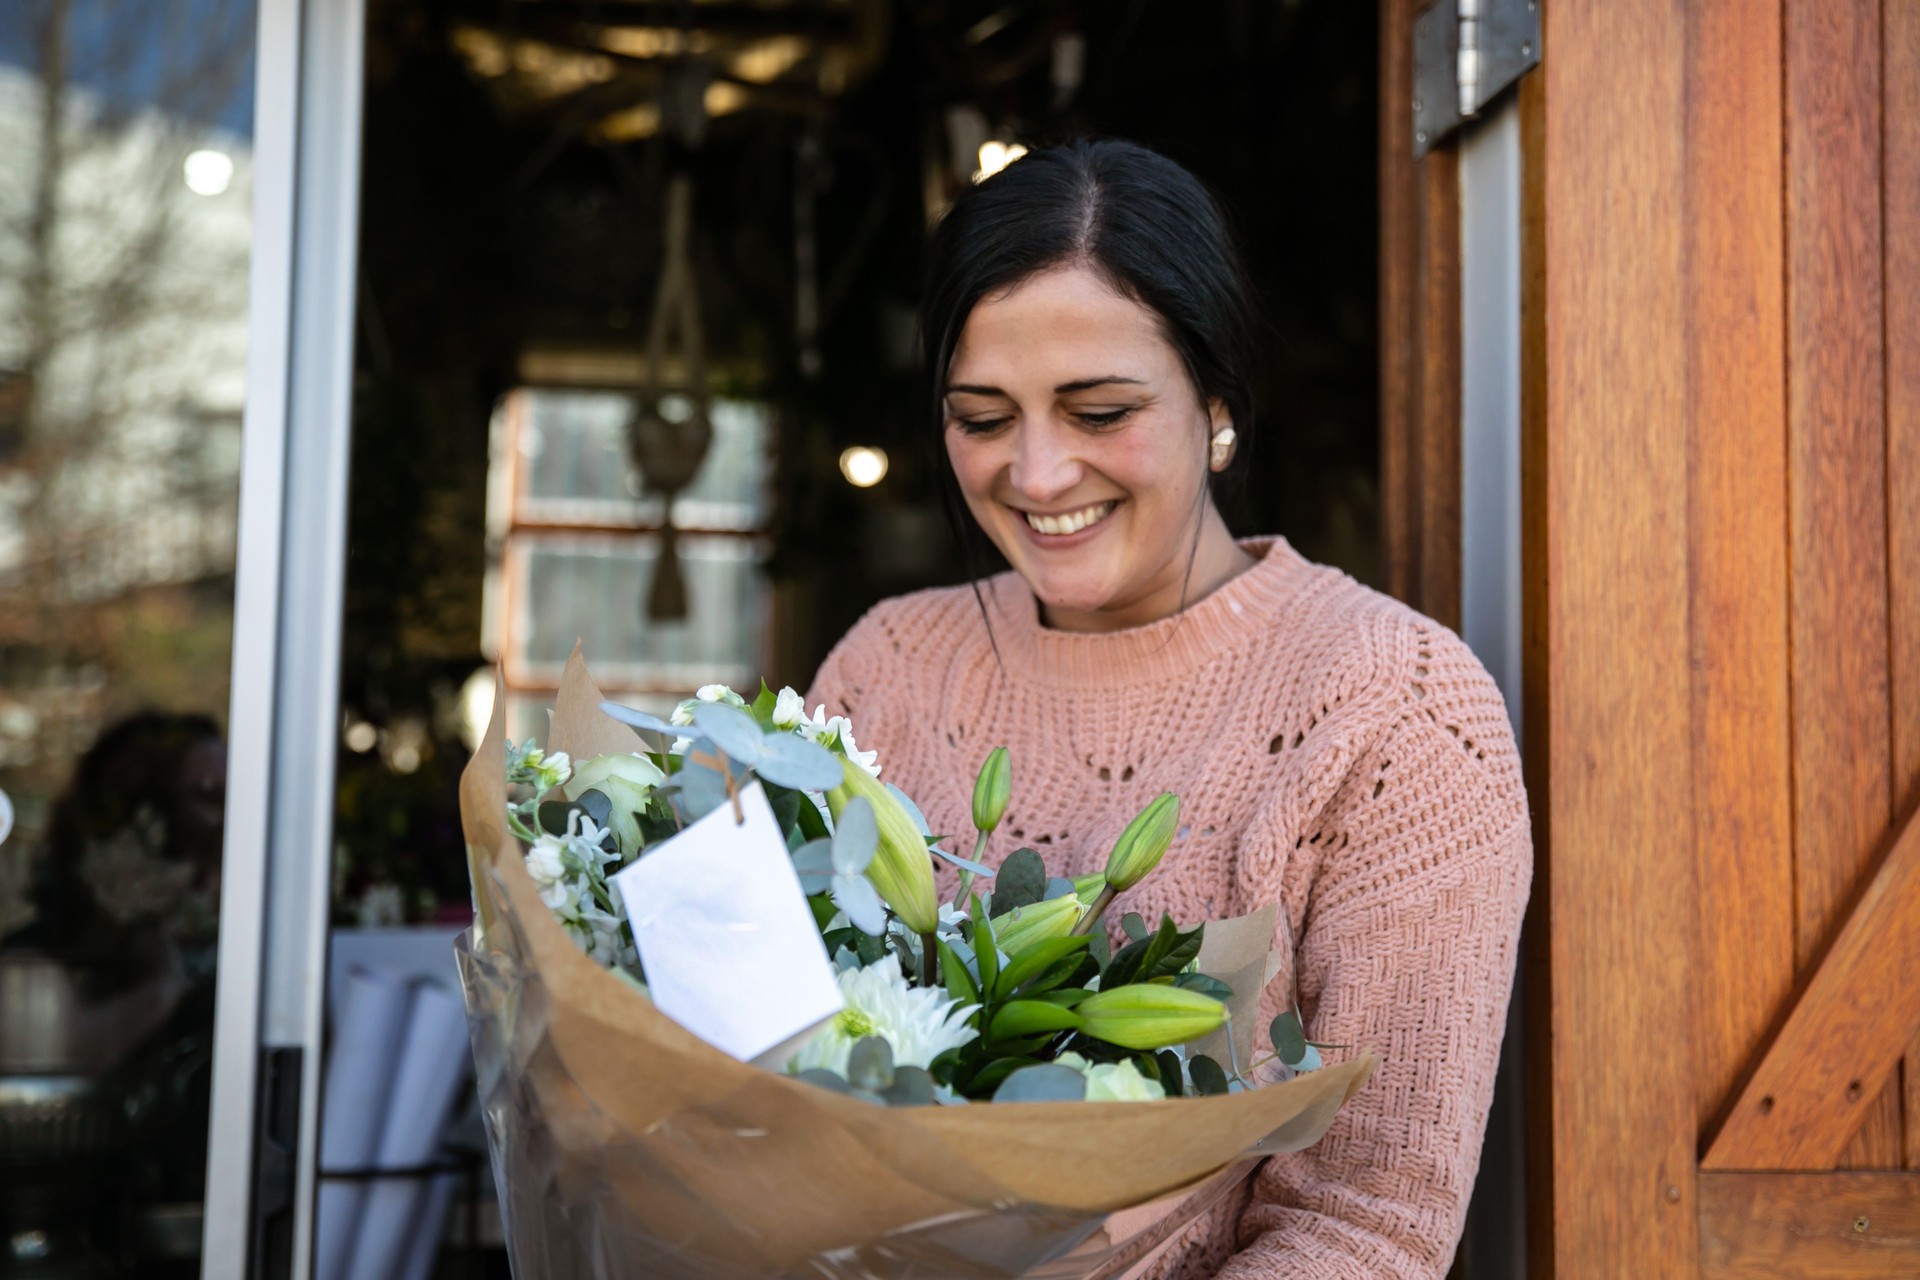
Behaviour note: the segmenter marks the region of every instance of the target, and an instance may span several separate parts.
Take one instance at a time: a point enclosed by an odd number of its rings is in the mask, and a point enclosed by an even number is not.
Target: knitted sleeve
[[[1315,1148],[1268,1160],[1257,1174],[1238,1228],[1239,1251],[1216,1272],[1219,1279],[1384,1277],[1441,1280],[1457,1243],[1478,1160],[1515,966],[1517,938],[1531,877],[1531,837],[1513,744],[1497,690],[1464,647],[1447,635],[1447,652],[1422,652],[1400,721],[1359,756],[1300,848],[1319,851],[1297,955],[1301,1009],[1313,1042],[1376,1051],[1382,1066]]]
[[[918,615],[927,612],[927,601],[915,595],[882,601],[867,612],[834,646],[817,671],[804,699],[810,712],[824,705],[827,716],[845,716],[851,723],[859,746],[891,746],[897,743],[895,702],[912,697],[916,682],[912,677],[921,660],[919,637],[924,630]],[[882,769],[891,753],[883,752]]]

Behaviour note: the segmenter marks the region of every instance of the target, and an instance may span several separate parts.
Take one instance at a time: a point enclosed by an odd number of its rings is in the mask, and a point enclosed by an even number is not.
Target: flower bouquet
[[[1022,849],[991,871],[981,861],[1008,801],[1008,760],[995,751],[975,784],[973,859],[952,855],[840,719],[808,715],[790,690],[746,702],[730,690],[707,688],[666,722],[601,700],[577,652],[565,671],[546,748],[504,741],[501,698],[460,793],[478,919],[458,945],[480,1087],[513,1267],[518,1275],[710,1277],[1080,1277],[1128,1275],[1242,1180],[1261,1156],[1310,1146],[1373,1068],[1369,1054],[1321,1069],[1293,1014],[1275,1020],[1271,1060],[1252,1062],[1254,1010],[1280,959],[1269,954],[1275,909],[1189,928],[1125,916],[1118,946],[1102,923],[1110,902],[1153,870],[1177,830],[1178,799],[1160,797],[1125,830],[1100,876],[1049,878],[1038,854]],[[950,905],[936,895],[935,859],[955,865],[961,890]]]

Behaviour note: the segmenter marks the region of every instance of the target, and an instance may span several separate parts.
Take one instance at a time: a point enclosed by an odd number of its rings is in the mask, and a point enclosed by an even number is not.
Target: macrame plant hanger
[[[713,435],[697,283],[691,256],[694,183],[684,168],[671,171],[665,189],[662,262],[648,330],[642,378],[629,424],[629,448],[645,492],[659,495],[664,505],[655,573],[644,605],[644,621],[683,621],[689,614],[687,587],[678,548],[674,509],[676,495],[692,483],[708,453]],[[688,58],[670,71],[662,88],[663,130],[692,151],[704,135],[704,67]],[[670,351],[679,358],[678,378],[669,378]]]

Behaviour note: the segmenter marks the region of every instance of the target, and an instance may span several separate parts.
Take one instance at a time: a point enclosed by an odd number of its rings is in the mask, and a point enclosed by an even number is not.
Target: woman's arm
[[[1379,1053],[1381,1068],[1316,1147],[1270,1160],[1257,1175],[1237,1236],[1242,1249],[1217,1272],[1219,1279],[1377,1277],[1440,1280],[1455,1249],[1478,1161],[1515,965],[1517,937],[1531,877],[1531,838],[1511,740],[1504,732],[1478,745],[1420,705],[1356,765],[1312,833],[1331,848],[1313,881],[1298,955],[1301,1002],[1311,1040]],[[1483,697],[1499,705],[1490,681],[1476,671]]]

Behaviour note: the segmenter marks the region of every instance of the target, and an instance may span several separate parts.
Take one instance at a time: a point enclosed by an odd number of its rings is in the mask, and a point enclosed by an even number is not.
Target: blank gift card
[[[815,919],[794,871],[788,849],[762,788],[756,783],[740,789],[740,820],[732,804],[724,804],[612,877],[630,921],[652,1000],[663,1013],[705,1041],[743,1061],[765,1058],[770,1066],[821,1023],[843,1009],[843,1002]]]

